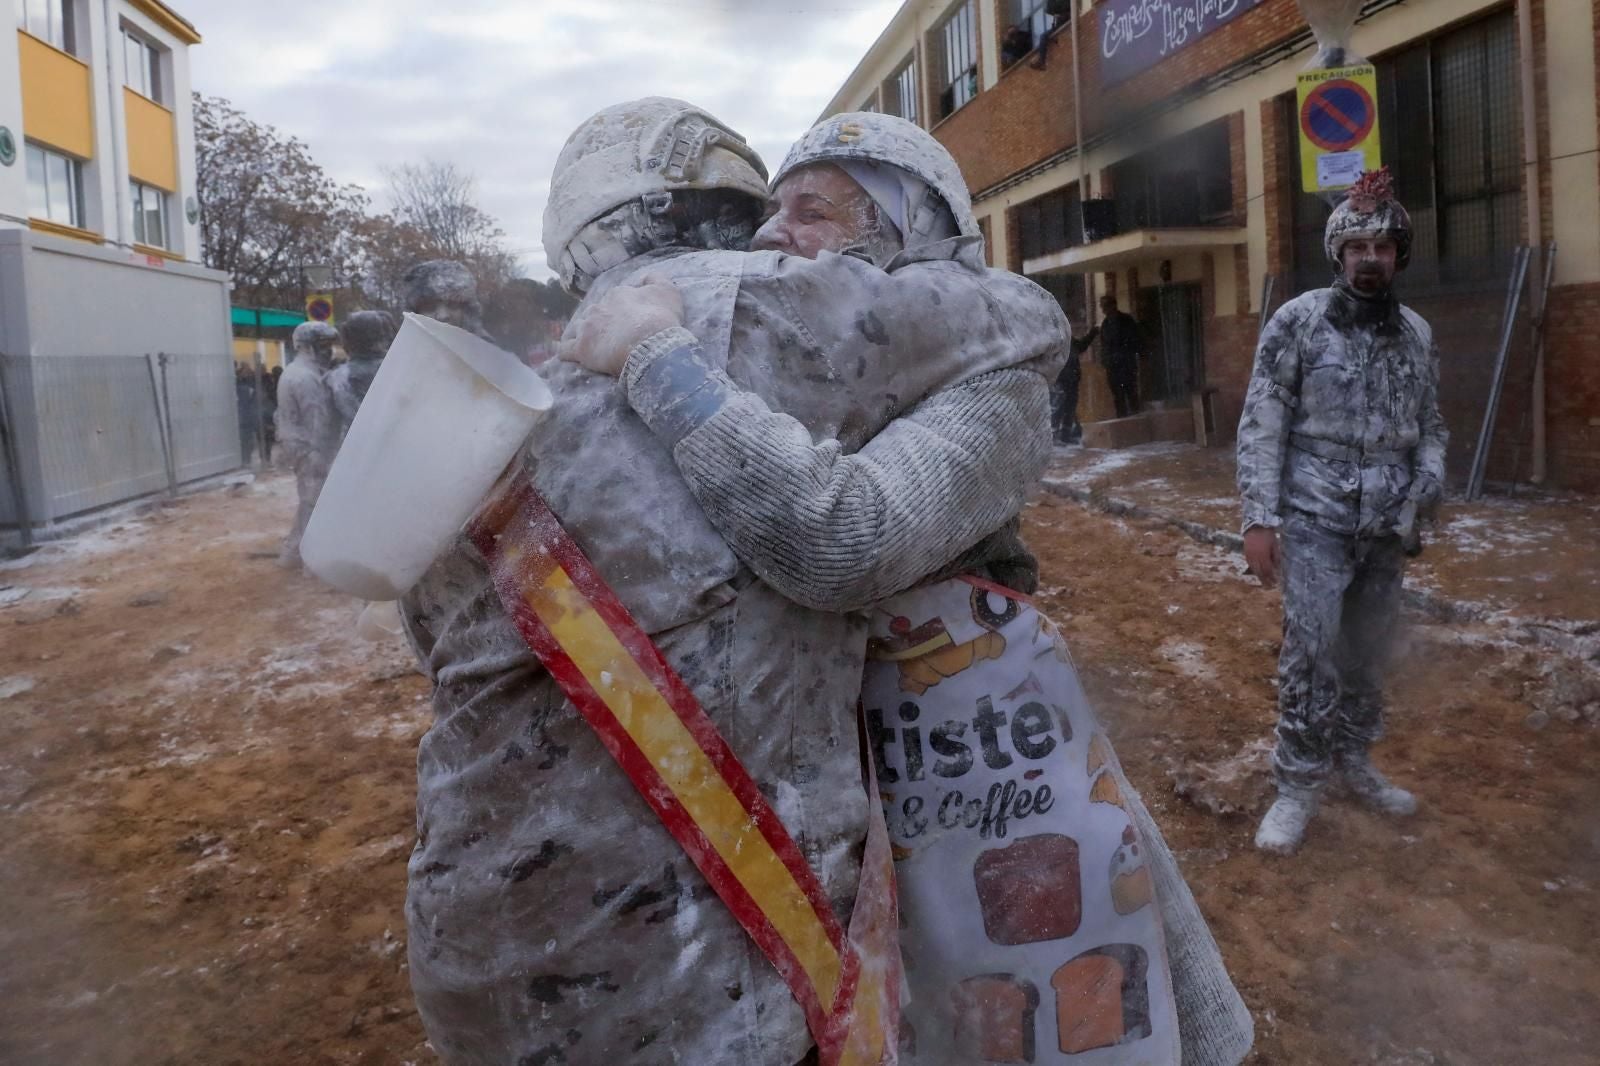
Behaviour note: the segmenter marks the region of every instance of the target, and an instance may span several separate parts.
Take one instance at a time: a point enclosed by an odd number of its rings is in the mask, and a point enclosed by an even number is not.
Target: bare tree
[[[400,269],[419,259],[442,258],[462,261],[478,280],[480,292],[497,292],[515,273],[515,257],[505,248],[505,235],[493,218],[476,201],[475,178],[452,163],[430,160],[384,168],[392,214],[389,219],[390,236],[410,257]],[[393,260],[397,256],[373,250],[380,259]]]
[[[302,268],[306,263],[330,266],[336,287],[349,288],[356,284],[364,254],[360,236],[369,202],[359,187],[337,183],[311,158],[307,145],[245,115],[226,100],[194,94],[197,177],[196,197],[200,205],[204,263],[234,276],[236,303],[296,307],[303,294]]]

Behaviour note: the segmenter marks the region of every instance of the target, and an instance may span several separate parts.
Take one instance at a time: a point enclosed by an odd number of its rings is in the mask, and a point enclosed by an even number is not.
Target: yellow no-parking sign
[[[1381,166],[1377,101],[1376,69],[1371,64],[1303,72],[1296,76],[1303,188],[1307,193],[1345,189],[1355,183],[1364,171],[1375,170]]]

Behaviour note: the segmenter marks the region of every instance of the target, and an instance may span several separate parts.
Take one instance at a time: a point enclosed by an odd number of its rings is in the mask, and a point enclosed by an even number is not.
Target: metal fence
[[[1429,322],[1440,354],[1440,408],[1451,434],[1446,473],[1453,489],[1466,491],[1472,478],[1514,483],[1529,474],[1531,454],[1531,401],[1538,328],[1537,309],[1543,306],[1556,250],[1553,245],[1540,249],[1517,248],[1464,260],[1431,260],[1415,263],[1397,277],[1396,290],[1401,300]],[[1329,284],[1330,274],[1321,269],[1271,277],[1262,322],[1293,295]]]
[[[31,527],[158,491],[176,491],[178,485],[240,466],[241,456],[232,355],[150,355],[21,357],[0,354],[0,413],[5,419],[0,431],[5,491],[0,494],[0,522],[21,528],[26,537]]]

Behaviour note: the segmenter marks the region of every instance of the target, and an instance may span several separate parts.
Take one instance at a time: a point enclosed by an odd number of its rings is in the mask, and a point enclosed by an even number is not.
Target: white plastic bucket
[[[538,414],[552,406],[552,395],[540,376],[508,353],[469,332],[407,312],[335,460],[302,540],[301,553],[306,566],[327,584],[367,600],[395,600],[412,587],[473,514],[527,436]]]

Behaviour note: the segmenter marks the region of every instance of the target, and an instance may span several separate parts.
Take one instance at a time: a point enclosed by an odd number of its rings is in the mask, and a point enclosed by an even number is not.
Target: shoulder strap
[[[841,929],[818,876],[703,708],[565,530],[524,474],[504,486],[468,525],[468,534],[484,556],[503,606],[519,632],[663,824],[780,973],[804,1012],[824,1066],[886,1066],[896,1061],[898,1021],[898,927],[886,826],[874,792],[867,805],[872,818],[849,934]]]

